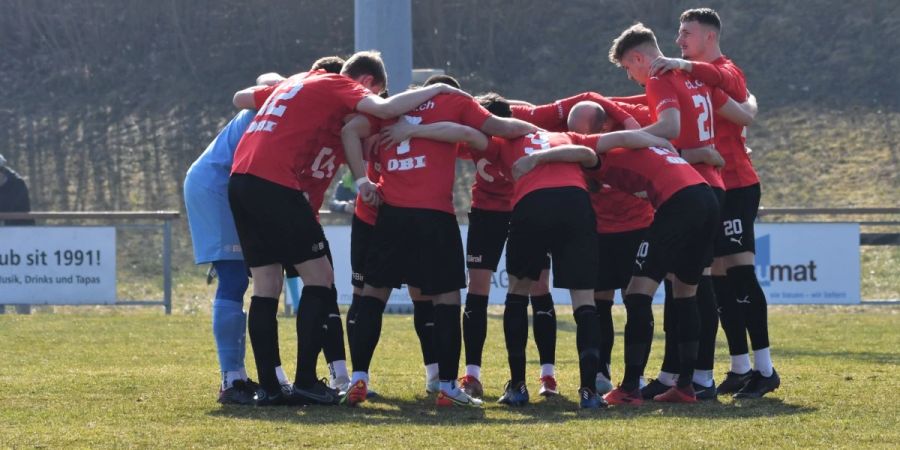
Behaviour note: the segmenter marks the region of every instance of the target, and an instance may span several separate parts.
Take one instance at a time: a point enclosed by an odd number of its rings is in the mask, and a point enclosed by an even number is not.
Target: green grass
[[[900,411],[895,398],[900,389],[900,306],[867,306],[863,307],[770,307],[773,355],[783,381],[782,389],[761,400],[736,402],[730,399],[692,406],[649,404],[636,409],[618,408],[592,413],[578,412],[575,398],[577,367],[571,310],[559,309],[558,373],[564,398],[548,401],[539,398],[529,407],[509,410],[494,403],[507,376],[500,310],[492,307],[483,377],[488,396],[485,410],[437,410],[424,394],[421,362],[410,316],[388,315],[373,366],[373,385],[384,397],[355,409],[340,407],[277,408],[223,407],[215,403],[218,376],[209,316],[205,314],[162,316],[158,309],[112,310],[106,315],[72,314],[0,315],[0,447],[337,447],[602,447],[782,447],[793,446],[900,447]],[[281,351],[290,370],[296,345],[291,318],[280,319]],[[616,306],[617,339],[614,356],[614,373],[621,374],[623,309]],[[529,380],[534,394],[538,367],[535,348],[530,343]],[[719,348],[717,377],[728,368],[724,343]],[[659,368],[657,350],[647,372]]]

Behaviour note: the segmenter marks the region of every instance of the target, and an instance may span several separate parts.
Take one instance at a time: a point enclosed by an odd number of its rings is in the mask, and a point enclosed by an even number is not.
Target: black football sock
[[[601,337],[600,358],[600,371],[606,378],[611,380],[611,376],[609,370],[611,363],[611,353],[615,337],[613,321],[611,311],[614,301],[599,300],[595,300],[595,304],[599,321]]]
[[[625,348],[625,371],[621,388],[627,391],[632,391],[638,388],[640,377],[643,373],[646,362],[646,357],[653,335],[653,327],[652,296],[640,294],[628,294],[624,299],[627,317],[624,334]]]
[[[555,352],[557,337],[557,321],[552,297],[549,293],[544,295],[531,297],[531,302],[533,319],[534,337],[538,351],[541,364],[555,364]]]
[[[434,304],[434,334],[437,345],[439,372],[439,379],[443,382],[455,381],[458,377],[462,341],[460,321],[461,305]]]
[[[279,359],[276,355],[278,343],[277,337],[278,329],[277,319],[278,299],[265,297],[252,296],[248,313],[248,331],[261,387],[269,394],[275,394],[280,392],[280,384],[275,373],[275,368]]]
[[[700,325],[699,345],[697,358],[696,369],[701,370],[713,370],[715,355],[716,338],[719,324],[718,319],[717,304],[715,294],[710,276],[704,275],[700,279],[697,291],[697,302],[699,311]]]
[[[580,348],[579,355],[580,387],[594,390],[597,374],[600,368],[600,350],[601,342],[600,321],[597,315],[597,308],[593,305],[584,305],[577,308],[574,312],[574,316],[577,328],[576,333],[577,348]]]
[[[295,379],[295,384],[302,388],[307,388],[313,385],[317,380],[316,367],[318,358],[322,348],[325,335],[323,331],[328,312],[328,302],[332,295],[330,287],[316,286],[304,286],[301,295],[300,304],[296,321],[296,331],[298,342],[297,364]]]
[[[348,309],[346,317],[346,330],[348,342],[349,345],[352,345],[352,336],[354,328],[356,315],[357,307],[362,295],[353,293],[351,303]]]
[[[504,309],[503,326],[512,385],[525,381],[526,351],[528,332],[527,306],[529,300],[527,296],[511,294],[507,294]]]
[[[381,333],[383,315],[386,303],[374,297],[362,295],[357,305],[350,347],[352,366],[353,372],[368,372],[371,361]]]
[[[700,315],[696,297],[689,297],[685,298],[674,298],[674,308],[678,317],[677,324],[678,347],[680,358],[680,365],[679,376],[677,384],[680,387],[690,386],[693,379],[693,374],[696,363],[698,352],[700,329]]]
[[[346,360],[346,352],[344,342],[344,335],[342,322],[340,312],[337,301],[337,292],[336,287],[332,285],[329,296],[326,300],[325,305],[326,310],[325,333],[323,345],[323,351],[326,362],[330,364],[335,361]]]
[[[721,325],[727,339],[730,355],[744,355],[749,353],[749,348],[747,340],[746,323],[743,314],[738,307],[730,279],[726,276],[712,276],[712,281],[715,293]]]
[[[465,302],[465,307],[462,320],[466,365],[481,366],[484,344],[486,340],[487,326],[487,314],[488,296],[472,294],[467,294]]]
[[[768,331],[767,314],[767,301],[756,277],[754,266],[747,265],[729,268],[728,277],[734,289],[736,301],[746,320],[746,324],[752,349],[756,350],[770,347]]]
[[[434,332],[434,306],[431,300],[426,301],[413,301],[414,328],[419,339],[424,364],[429,365],[437,362],[436,347]]]
[[[679,373],[680,362],[677,329],[678,315],[673,304],[673,291],[672,282],[668,279],[664,281],[665,293],[664,316],[664,324],[663,326],[665,339],[664,356],[661,371],[674,374]]]

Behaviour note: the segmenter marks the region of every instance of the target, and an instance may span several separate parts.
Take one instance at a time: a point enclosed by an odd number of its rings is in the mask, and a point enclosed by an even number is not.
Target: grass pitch
[[[220,406],[215,402],[218,376],[209,315],[162,316],[154,310],[116,310],[106,315],[75,313],[0,316],[0,447],[28,448],[93,447],[410,447],[559,447],[646,447],[650,448],[835,446],[839,447],[900,447],[900,410],[896,399],[900,389],[900,306],[869,306],[861,307],[771,307],[770,312],[773,358],[783,380],[782,388],[762,400],[730,400],[689,406],[649,404],[636,408],[612,408],[594,413],[577,410],[577,361],[574,348],[574,322],[569,308],[559,308],[558,375],[564,397],[550,400],[536,398],[538,365],[534,343],[529,344],[529,380],[533,404],[513,410],[494,403],[507,377],[500,310],[492,308],[483,374],[487,396],[485,409],[437,410],[424,392],[420,354],[411,316],[388,315],[373,365],[372,385],[383,397],[353,409],[345,407],[267,408]],[[288,369],[293,370],[296,340],[290,317],[279,320],[282,354]],[[621,376],[623,308],[614,307],[617,330],[613,374]],[[727,368],[727,354],[721,332],[716,374],[720,379]],[[652,375],[659,368],[661,343],[658,335],[648,373]],[[248,354],[248,366],[253,374],[252,356]]]

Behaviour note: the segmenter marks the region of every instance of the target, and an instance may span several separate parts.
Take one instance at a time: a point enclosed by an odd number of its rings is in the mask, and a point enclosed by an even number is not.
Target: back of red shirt
[[[260,89],[255,97],[258,101],[266,99],[261,105],[257,102],[258,112],[239,143],[235,152],[232,174],[251,174],[275,183],[297,190],[305,190],[301,180],[331,180],[338,165],[334,164],[339,152],[334,147],[334,140],[338,135],[344,117],[353,112],[360,101],[371,93],[363,86],[347,77],[318,71],[293,76],[276,86]]]
[[[378,160],[381,165],[381,182],[378,187],[386,203],[399,207],[431,209],[454,214],[452,199],[457,153],[456,144],[440,142],[427,139],[414,138],[390,147],[382,147],[378,153]],[[406,120],[414,124],[426,124],[448,121],[480,129],[491,114],[471,98],[459,95],[442,94],[437,96],[396,120]]]
[[[617,233],[641,229],[650,226],[654,216],[654,210],[650,203],[646,200],[616,189],[605,183],[600,183],[599,189],[591,194],[591,201],[597,220],[597,233]]]
[[[741,188],[759,183],[759,179],[746,152],[745,144],[744,127],[734,123],[716,113],[715,118],[716,132],[716,147],[725,160],[726,164],[722,171],[725,187],[729,189]],[[735,101],[742,102],[746,100],[746,79],[742,70],[738,67],[728,58],[722,56],[711,63],[726,72],[730,82],[724,84],[726,94],[732,97]]]
[[[661,148],[652,147],[640,149],[629,149],[617,148],[600,155],[601,164],[599,170],[588,170],[588,174],[601,183],[607,184],[620,191],[648,200],[655,210],[675,193],[689,186],[699,184],[707,184],[703,178],[684,160],[676,154]]]
[[[507,171],[503,170],[502,161],[496,160],[500,156],[496,151],[492,154],[494,159],[490,158],[491,153],[475,150],[463,145],[463,151],[467,153],[475,165],[474,182],[472,188],[472,196],[471,207],[477,209],[506,212],[512,210],[512,199],[514,191],[514,184]],[[504,139],[496,137],[491,137],[491,145],[496,149],[504,144]]]
[[[565,133],[541,131],[511,140],[494,139],[485,152],[485,158],[492,161],[501,160],[504,173],[510,173],[509,169],[517,161],[527,155],[562,145],[573,144],[589,146],[593,149],[596,145],[596,140],[591,141],[587,136],[569,132]],[[581,165],[577,163],[561,162],[554,162],[539,165],[515,182],[513,201],[513,206],[529,193],[541,189],[572,186],[587,190],[587,186],[582,171]]]
[[[653,122],[657,121],[660,113],[671,108],[678,109],[680,116],[680,132],[678,137],[672,140],[673,145],[680,150],[714,145],[715,132],[714,111],[727,101],[727,97],[721,90],[711,89],[700,81],[681,71],[671,71],[649,79],[646,86],[648,104]],[[695,164],[695,168],[711,186],[724,189],[724,185],[718,168],[705,164]]]
[[[599,104],[605,110],[607,115],[616,122],[621,123],[631,117],[627,112],[614,102],[595,92],[586,92],[562,99],[549,104],[532,107],[520,105],[510,105],[513,117],[533,124],[538,127],[549,131],[560,132],[568,132],[567,120],[571,109],[578,103],[584,101],[591,101]]]

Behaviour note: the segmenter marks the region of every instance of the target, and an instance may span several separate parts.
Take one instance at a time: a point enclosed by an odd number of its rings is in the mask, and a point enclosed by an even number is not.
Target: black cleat
[[[672,386],[666,385],[657,379],[654,379],[640,390],[643,399],[651,400],[657,395],[659,395],[669,390]]]
[[[754,370],[747,384],[732,397],[736,399],[755,398],[761,398],[767,393],[774,391],[780,386],[780,377],[774,369],[772,375],[768,377],[762,376],[761,372]]]
[[[529,394],[524,381],[520,382],[513,386],[512,381],[508,381],[505,386],[504,393],[498,401],[498,403],[513,406],[523,406],[529,404]]]
[[[734,394],[743,388],[751,378],[753,371],[750,370],[743,374],[738,374],[730,371],[726,373],[726,378],[716,389],[718,395]]]
[[[293,398],[296,404],[308,404],[331,405],[337,405],[340,401],[340,396],[338,391],[329,387],[324,380],[318,380],[311,386],[307,388],[302,388],[294,384],[293,387]]]
[[[254,391],[248,390],[245,382],[241,380],[236,380],[229,389],[219,390],[218,403],[223,404],[251,405],[254,404]]]
[[[256,393],[254,397],[254,402],[257,407],[280,406],[290,406],[297,405],[294,399],[293,391],[290,385],[283,385],[278,393],[269,393],[264,389],[260,388]]]
[[[697,383],[692,383],[695,395],[698,400],[712,400],[716,399],[717,395],[717,388],[713,382],[712,386],[708,387],[703,386]]]

